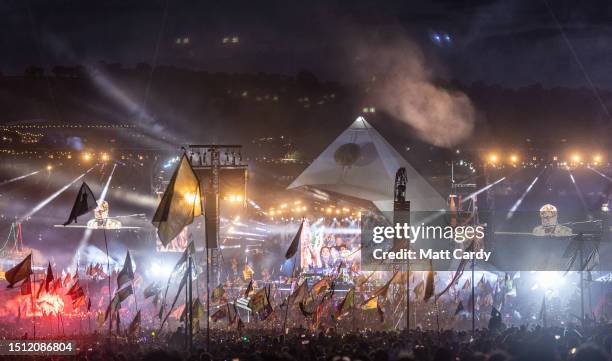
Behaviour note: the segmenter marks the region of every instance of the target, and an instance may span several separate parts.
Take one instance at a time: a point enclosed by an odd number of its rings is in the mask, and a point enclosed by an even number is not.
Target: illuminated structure
[[[214,251],[219,245],[219,235],[220,201],[223,200],[246,208],[246,196],[247,166],[243,161],[241,145],[190,145],[187,153],[191,164],[200,181],[200,187],[204,196],[206,247],[211,250],[212,266],[214,270],[218,265],[218,254]]]
[[[404,168],[407,181],[405,192],[406,199],[410,199],[412,209],[419,211],[435,211],[446,207],[446,202],[440,195],[415,168],[408,163],[363,117],[358,117],[349,128],[342,133],[290,184],[289,189],[294,189],[303,187],[329,191],[365,200],[370,201],[381,211],[392,211],[394,206],[394,185],[397,169]]]

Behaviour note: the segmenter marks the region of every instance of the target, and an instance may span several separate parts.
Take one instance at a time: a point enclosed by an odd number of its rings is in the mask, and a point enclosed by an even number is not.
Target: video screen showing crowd
[[[340,219],[320,218],[314,222],[305,221],[301,237],[301,243],[300,265],[303,273],[323,276],[341,272],[348,276],[357,275],[361,268],[361,254],[360,250],[361,236],[360,220],[352,218]]]

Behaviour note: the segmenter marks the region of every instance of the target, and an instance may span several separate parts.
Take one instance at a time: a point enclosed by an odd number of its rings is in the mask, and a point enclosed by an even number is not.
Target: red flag
[[[22,283],[21,288],[21,295],[28,295],[32,294],[31,281],[29,275],[28,278]]]
[[[64,278],[63,283],[63,287],[66,288],[70,283],[72,279],[71,276],[72,275],[68,272]]]

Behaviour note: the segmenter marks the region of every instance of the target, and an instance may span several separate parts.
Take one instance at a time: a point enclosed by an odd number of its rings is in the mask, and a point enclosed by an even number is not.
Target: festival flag
[[[351,288],[347,293],[344,298],[341,302],[337,307],[334,316],[336,320],[340,320],[348,311],[354,304],[355,293],[355,289]]]
[[[429,260],[429,270],[427,274],[426,281],[425,290],[423,299],[425,302],[427,301],[434,295],[435,291],[435,284],[434,279],[435,273],[433,270],[433,265],[432,260]]]
[[[113,315],[115,311],[119,308],[121,303],[128,297],[133,294],[133,289],[131,285],[128,286],[116,292],[109,305],[106,310],[104,320],[106,321],[109,315]]]
[[[8,288],[12,288],[17,283],[28,278],[33,273],[31,267],[31,263],[32,255],[30,254],[22,261],[14,267],[9,270],[5,273],[5,278],[9,283]]]
[[[49,286],[53,280],[53,274],[50,262],[49,261],[45,279],[43,283],[39,289],[36,296],[37,300],[39,298],[43,288],[44,288],[47,293],[49,293]]]
[[[371,297],[379,297],[377,296],[387,297],[388,290],[392,282],[399,276],[399,272],[397,270],[392,276],[387,282],[387,283],[380,288],[374,291],[375,292],[369,296]]]
[[[67,291],[66,295],[72,296],[71,295],[78,289],[76,288],[80,288],[80,284],[79,284],[78,280],[75,280],[75,281],[68,291]]]
[[[479,289],[484,290],[486,286],[485,281],[486,281],[484,273],[483,272],[482,276],[477,285]]]
[[[62,280],[59,276],[58,278],[54,279],[51,289],[51,293],[56,293],[61,287],[62,289]]]
[[[193,316],[194,319],[198,319],[205,315],[206,311],[199,298],[196,298],[193,302],[192,308]]]
[[[76,309],[84,305],[85,305],[85,300],[86,298],[84,294],[83,294],[72,300],[73,308],[75,308]]]
[[[451,280],[448,284],[446,288],[441,291],[440,293],[436,294],[435,299],[436,301],[443,295],[447,292],[448,292],[450,288],[457,284],[460,278],[463,274],[466,264],[467,266],[468,260],[466,259],[462,259],[459,264],[456,271],[453,276]],[[474,248],[474,242],[472,241],[470,245],[466,248],[465,252],[469,252],[473,250]]]
[[[78,217],[87,213],[95,209],[97,206],[96,198],[91,190],[87,184],[83,182],[75,200],[75,201],[68,219],[63,225],[66,226],[71,223],[76,223]]]
[[[317,282],[312,286],[312,291],[315,296],[316,296],[324,292],[330,287],[329,280],[327,277],[323,277]]]
[[[45,281],[45,291],[48,292],[49,292],[49,287],[54,280],[54,278],[52,268],[50,262],[49,262],[46,276]]]
[[[308,291],[308,284],[307,280],[304,280],[293,293],[289,297],[289,304],[295,305],[305,301],[308,296],[309,292]]]
[[[246,281],[252,279],[254,272],[251,266],[247,264],[245,264],[245,265],[242,272],[243,279]]]
[[[134,273],[132,267],[132,263],[130,253],[128,249],[126,256],[123,266],[123,267],[117,276],[117,280],[118,288],[120,288],[125,284],[134,280]]]
[[[152,222],[158,230],[158,235],[161,242],[165,247],[169,243],[188,225],[192,223],[194,218],[202,215],[202,209],[200,185],[199,180],[189,162],[185,153],[184,153],[179,164],[174,173],[162,197]]]
[[[160,329],[161,329],[172,312],[181,293],[186,284],[187,284],[188,272],[185,272],[182,278],[177,292],[168,312],[166,315],[163,319],[161,323]]]
[[[471,288],[471,283],[470,279],[467,279],[462,288],[462,290],[467,290]]]
[[[64,288],[68,287],[68,286],[71,282],[71,275],[69,271],[64,278],[63,282],[63,286]]]
[[[210,316],[211,321],[215,323],[219,321],[227,316],[227,308],[221,307],[215,312]]]
[[[467,306],[468,312],[472,313],[472,310],[475,310],[474,298],[472,294],[470,294],[470,297],[469,297]]]
[[[250,293],[253,291],[253,280],[251,279],[246,289],[244,294],[244,298],[248,298]]]
[[[256,313],[263,308],[266,304],[266,288],[264,287],[259,290],[254,294],[249,303],[249,307],[250,307],[253,313]]]
[[[222,284],[219,285],[213,289],[212,296],[212,302],[216,302],[221,301],[221,300],[225,293],[225,290]]]
[[[21,288],[21,295],[28,295],[32,294],[31,280],[29,275],[28,277],[22,284],[20,288]]]
[[[463,311],[464,311],[464,307],[462,301],[459,301],[459,302],[455,311],[454,315],[457,315]]]
[[[271,286],[270,284],[267,288],[263,288],[265,289],[265,295],[266,299],[265,300],[265,304],[263,308],[259,313],[259,316],[261,321],[265,321],[274,311],[270,299]]]
[[[143,294],[143,295],[145,299],[158,295],[160,290],[156,282],[154,282],[152,283],[144,289]]]
[[[227,306],[228,326],[233,325],[233,324],[236,320],[238,316],[238,311],[235,303],[230,306],[230,302],[225,305]]]
[[[374,309],[378,307],[378,296],[373,296],[366,300],[361,303],[360,307],[363,311],[364,310]]]
[[[136,332],[140,329],[141,319],[141,312],[139,309],[137,313],[131,322],[128,328],[128,334],[131,336],[135,335]]]
[[[288,259],[292,258],[296,253],[298,249],[304,223],[303,219],[302,221],[298,229],[298,230],[285,254],[285,258]]]
[[[301,312],[304,317],[310,317],[315,312],[313,311],[307,311],[304,302],[300,302],[299,304],[299,308]]]
[[[502,316],[500,312],[501,311],[499,311],[494,307],[493,306],[491,312],[490,317],[493,318],[500,317]]]
[[[413,291],[416,299],[422,299],[424,296],[425,292],[425,285],[423,280],[422,280],[414,287]]]

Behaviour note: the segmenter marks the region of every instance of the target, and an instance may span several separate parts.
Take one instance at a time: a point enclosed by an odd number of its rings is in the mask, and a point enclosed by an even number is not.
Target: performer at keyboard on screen
[[[533,229],[533,234],[537,236],[541,236],[564,237],[572,235],[572,231],[569,227],[557,224],[557,216],[558,214],[557,209],[554,205],[546,204],[540,208],[541,225],[537,226]]]

